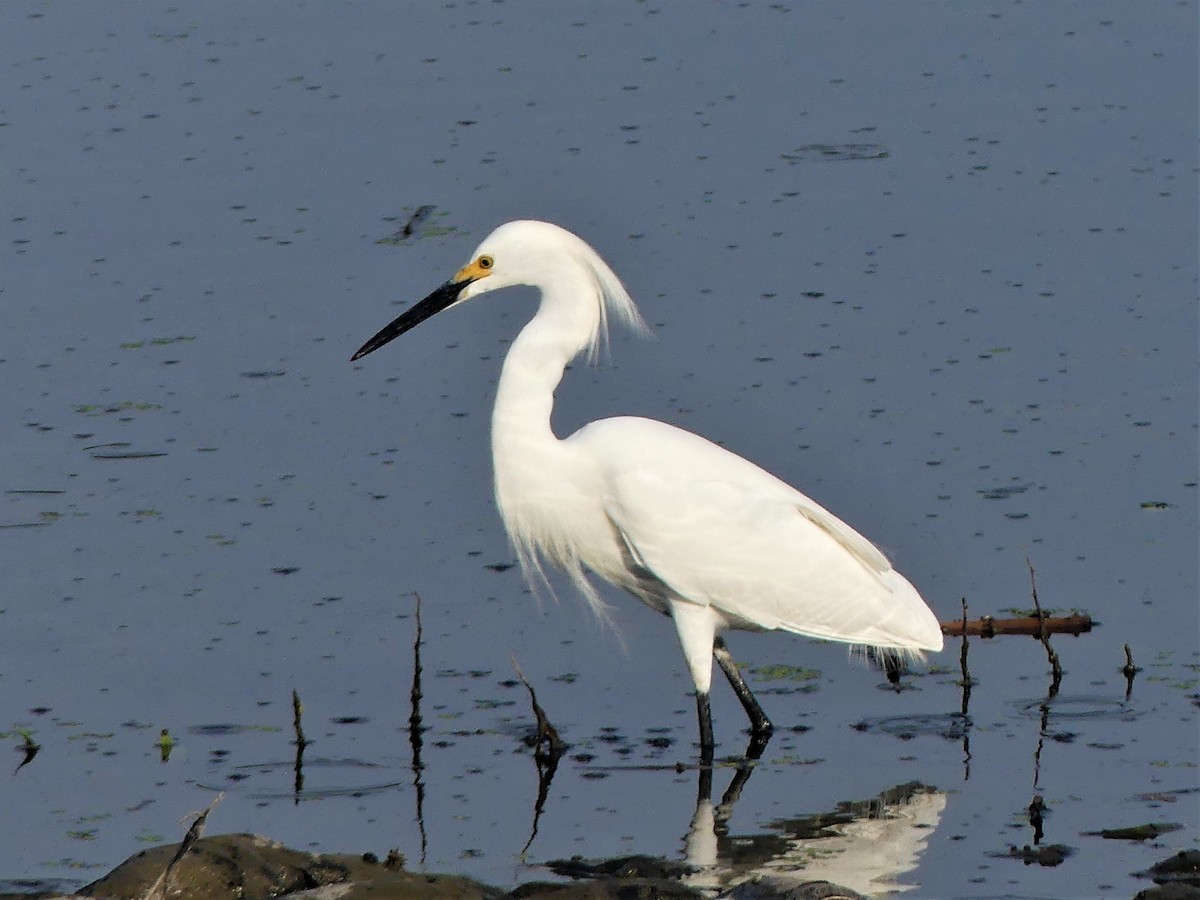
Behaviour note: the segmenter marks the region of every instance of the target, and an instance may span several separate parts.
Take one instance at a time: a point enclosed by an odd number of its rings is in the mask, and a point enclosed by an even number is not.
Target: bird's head
[[[593,355],[606,330],[609,315],[614,314],[636,330],[646,330],[633,302],[613,271],[590,246],[570,232],[550,223],[519,219],[499,226],[476,249],[469,262],[423,300],[407,310],[365,343],[352,357],[352,361],[369,354],[439,312],[488,292],[515,285],[530,285],[545,290],[549,285],[567,283],[577,285],[580,296],[590,295],[595,298],[595,325],[586,346]]]

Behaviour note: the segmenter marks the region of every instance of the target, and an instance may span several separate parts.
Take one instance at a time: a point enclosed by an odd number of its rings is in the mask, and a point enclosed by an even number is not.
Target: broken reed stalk
[[[1062,678],[1063,672],[1057,653],[1051,646],[1049,642],[1048,632],[1045,627],[1045,617],[1041,609],[1037,591],[1035,570],[1031,562],[1027,559],[1027,565],[1029,569],[1031,580],[1031,592],[1035,610],[1039,624],[1037,635],[1047,653],[1052,669],[1052,677],[1051,694],[1056,693]]]
[[[150,887],[140,896],[137,900],[165,900],[168,894],[170,877],[175,867],[192,847],[203,835],[207,817],[213,809],[224,797],[222,792],[215,797],[204,811],[197,816],[190,826],[171,861]]]
[[[1131,697],[1135,676],[1142,669],[1134,664],[1131,650],[1129,644],[1124,645],[1125,660],[1126,659],[1125,665],[1120,670],[1126,679],[1126,688],[1125,699],[1128,701]]]
[[[1125,664],[1121,670],[1122,674],[1128,679],[1132,681],[1136,673],[1140,672],[1141,668],[1134,665],[1133,659],[1130,646],[1126,643],[1124,646],[1124,652],[1126,660]]]
[[[29,731],[24,729],[17,729],[23,740],[22,747],[18,750],[24,754],[22,761],[13,772],[14,776],[22,768],[33,760],[41,749],[41,745],[34,741]]]
[[[1065,617],[1054,617],[1043,615],[1041,619],[1036,616],[1028,616],[998,619],[990,616],[985,616],[972,621],[954,620],[940,623],[943,634],[950,637],[962,635],[965,628],[967,635],[991,638],[1003,635],[1019,635],[1038,636],[1043,629],[1048,635],[1061,633],[1077,635],[1090,632],[1095,623],[1088,614],[1073,614]]]
[[[306,738],[302,728],[302,719],[303,707],[300,699],[297,690],[293,688],[292,692],[293,724],[296,746],[303,748],[312,742]]]
[[[962,622],[961,636],[960,665],[962,677],[962,707],[961,711],[963,716],[967,715],[972,685],[972,681],[968,666],[968,654],[967,603],[964,596],[961,601],[963,615]]]
[[[410,694],[411,710],[409,719],[410,729],[410,739],[415,735],[415,746],[419,752],[421,720],[420,707],[423,696],[421,685],[422,667],[420,657],[420,649],[423,637],[423,628],[421,618],[422,597],[414,590],[413,595],[415,599],[415,634],[413,648],[413,682]]]
[[[300,802],[304,787],[303,760],[305,749],[312,741],[306,738],[302,726],[303,707],[297,690],[293,688],[292,693],[293,720],[295,753],[293,765],[294,776],[293,789],[293,801],[297,806]]]
[[[538,702],[534,689],[524,675],[514,654],[510,658],[513,667],[518,677],[530,694],[532,707],[537,721],[537,738],[535,754],[540,754],[543,741],[547,742],[549,749],[546,755],[554,759],[558,758],[566,749],[567,745],[563,742]]]

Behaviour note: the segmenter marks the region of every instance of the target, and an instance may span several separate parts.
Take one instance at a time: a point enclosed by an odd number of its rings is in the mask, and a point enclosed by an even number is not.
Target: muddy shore
[[[157,900],[168,897],[180,900],[251,900],[281,897],[333,900],[434,900],[441,898],[492,900],[554,896],[560,900],[604,900],[608,898],[705,898],[712,893],[687,882],[698,873],[687,865],[643,855],[595,862],[578,859],[547,864],[549,869],[576,879],[569,882],[529,881],[509,891],[457,875],[417,873],[406,870],[403,857],[394,851],[381,860],[376,854],[314,854],[292,849],[259,835],[225,834],[199,839],[180,857],[180,844],[163,845],[137,853],[98,880],[70,895],[52,891],[0,895],[0,900],[70,900],[75,897]],[[826,881],[801,881],[765,877],[748,880],[721,895],[736,900],[860,900],[862,894]],[[1154,883],[1136,895],[1138,900],[1186,900],[1200,897],[1200,851],[1187,851],[1165,859],[1143,874]]]

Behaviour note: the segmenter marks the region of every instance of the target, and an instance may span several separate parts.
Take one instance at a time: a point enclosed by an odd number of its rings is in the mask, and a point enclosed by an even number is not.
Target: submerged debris
[[[1073,848],[1059,844],[1051,844],[1043,846],[1035,846],[1025,845],[1020,848],[1013,846],[1005,853],[989,853],[988,855],[998,858],[1008,858],[1019,859],[1026,865],[1038,865],[1044,867],[1054,867],[1059,865],[1075,852]]]
[[[1161,835],[1183,829],[1183,824],[1160,822],[1120,828],[1114,828],[1083,832],[1084,836],[1098,836],[1106,839],[1140,841],[1157,838]]]
[[[970,635],[991,638],[1002,635],[1016,635],[1037,636],[1041,628],[1048,634],[1062,633],[1076,635],[1090,632],[1095,623],[1089,614],[1076,613],[1063,617],[1043,616],[1040,620],[1036,615],[1007,618],[997,618],[986,616],[970,621],[960,619],[940,623],[943,634],[950,636]]]
[[[403,243],[420,234],[423,225],[433,214],[436,208],[434,205],[419,205],[410,215],[405,223],[388,237],[379,239],[376,243],[383,245],[395,245]]]
[[[1182,851],[1155,864],[1146,871],[1137,873],[1138,876],[1151,878],[1160,885],[1185,886],[1200,889],[1200,850],[1192,850]],[[1139,894],[1138,896],[1154,897],[1187,896],[1182,894],[1152,893],[1148,891]]]
[[[799,146],[790,153],[781,154],[781,158],[791,163],[813,160],[832,161],[846,161],[883,159],[890,156],[890,152],[884,145],[873,143],[853,143],[831,144],[818,143]]]

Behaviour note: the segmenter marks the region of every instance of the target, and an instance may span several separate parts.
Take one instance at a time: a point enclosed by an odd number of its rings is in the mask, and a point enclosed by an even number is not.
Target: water
[[[3,197],[0,356],[5,428],[0,541],[6,584],[0,607],[0,727],[18,750],[28,732],[39,753],[3,779],[0,879],[90,881],[142,846],[179,839],[182,819],[224,791],[211,831],[259,831],[303,849],[402,851],[412,866],[459,871],[499,885],[545,876],[548,859],[646,853],[705,863],[710,886],[751,870],[796,870],[812,837],[795,823],[841,814],[837,877],[867,873],[926,897],[1130,895],[1146,883],[1131,874],[1196,841],[1197,691],[1196,4],[824,4],[820,6],[617,4],[8,4],[0,8],[0,193]],[[1009,637],[971,646],[972,697],[963,717],[956,642],[896,694],[839,648],[775,634],[729,638],[780,731],[742,789],[720,840],[696,791],[694,704],[669,623],[611,593],[619,636],[600,630],[564,584],[557,604],[527,595],[491,504],[487,417],[501,357],[535,302],[519,289],[441,317],[359,365],[347,359],[367,336],[451,273],[495,223],[545,217],[580,233],[614,264],[657,333],[654,343],[615,336],[609,365],[568,372],[555,417],[560,434],[603,414],[648,414],[703,433],[783,476],[881,544],[945,619],[1030,607],[1029,560],[1045,608],[1086,610],[1102,624],[1092,634],[1054,640],[1067,675],[1051,703],[1047,659],[1036,641]],[[509,656],[514,653],[570,747],[536,819],[538,776],[524,740],[533,718]],[[409,727],[416,592],[422,594],[422,766],[415,773]],[[1027,808],[1037,793],[1047,805],[1041,842],[1072,850],[1056,867],[1006,857],[1035,839]],[[719,753],[740,753],[742,711],[724,689],[713,693]],[[1185,825],[1144,845],[1082,834],[1152,821]],[[297,792],[291,690],[299,692],[309,739]],[[1126,697],[1123,644],[1143,669]],[[179,742],[164,763],[157,742],[163,727]],[[715,775],[714,802],[736,773]],[[411,237],[394,237],[427,204]]]

